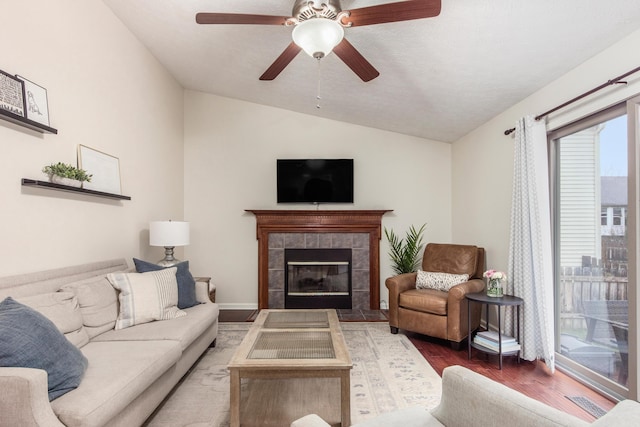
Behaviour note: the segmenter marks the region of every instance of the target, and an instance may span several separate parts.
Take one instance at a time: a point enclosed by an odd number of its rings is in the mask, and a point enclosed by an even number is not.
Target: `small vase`
[[[503,294],[503,290],[502,281],[497,279],[493,279],[495,280],[489,280],[487,291],[487,296],[492,297],[501,297],[505,294]]]
[[[57,184],[62,185],[78,188],[82,188],[82,183],[81,181],[55,175],[50,175],[50,182]]]

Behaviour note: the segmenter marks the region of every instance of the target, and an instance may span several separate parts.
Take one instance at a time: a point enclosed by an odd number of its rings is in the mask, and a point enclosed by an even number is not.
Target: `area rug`
[[[379,414],[410,406],[420,406],[430,409],[439,404],[441,393],[441,379],[406,336],[401,334],[394,335],[390,333],[388,323],[340,323],[353,363],[351,374],[351,405],[352,423],[363,421]],[[229,378],[226,366],[252,323],[221,323],[216,347],[209,349],[178,387],[146,424],[151,427],[179,426],[200,427],[225,427],[229,425]]]

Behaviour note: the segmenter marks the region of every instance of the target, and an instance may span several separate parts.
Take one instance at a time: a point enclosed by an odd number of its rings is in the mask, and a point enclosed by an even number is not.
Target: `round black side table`
[[[487,296],[485,292],[467,294],[468,304],[468,359],[471,360],[472,347],[485,353],[498,355],[499,361],[499,369],[502,369],[502,357],[509,355],[519,355],[520,350],[516,350],[507,352],[502,351],[501,312],[501,307],[506,306],[515,306],[517,313],[516,326],[517,324],[517,331],[516,342],[520,345],[520,306],[524,304],[524,300],[518,297],[509,295],[505,295],[501,297],[493,297]],[[471,329],[471,302],[486,304],[486,325],[488,330],[489,324],[489,305],[497,306],[498,316],[498,351],[495,351],[479,344],[473,342],[473,331]]]

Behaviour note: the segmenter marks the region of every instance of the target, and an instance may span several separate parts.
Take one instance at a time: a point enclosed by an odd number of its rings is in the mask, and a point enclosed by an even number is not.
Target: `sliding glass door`
[[[607,393],[617,397],[626,397],[629,393],[629,357],[636,357],[629,344],[629,332],[636,333],[635,326],[629,327],[629,306],[630,286],[635,286],[635,281],[629,278],[630,255],[636,240],[629,230],[629,164],[635,167],[635,160],[629,163],[628,121],[637,122],[636,117],[627,117],[627,105],[624,103],[551,133],[554,173],[554,215],[556,314],[556,349],[558,365]]]

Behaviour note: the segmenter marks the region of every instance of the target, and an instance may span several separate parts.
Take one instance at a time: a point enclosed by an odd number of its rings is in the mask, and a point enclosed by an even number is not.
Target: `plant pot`
[[[81,188],[82,187],[82,183],[81,181],[55,175],[50,175],[49,180],[53,183],[77,188]]]

